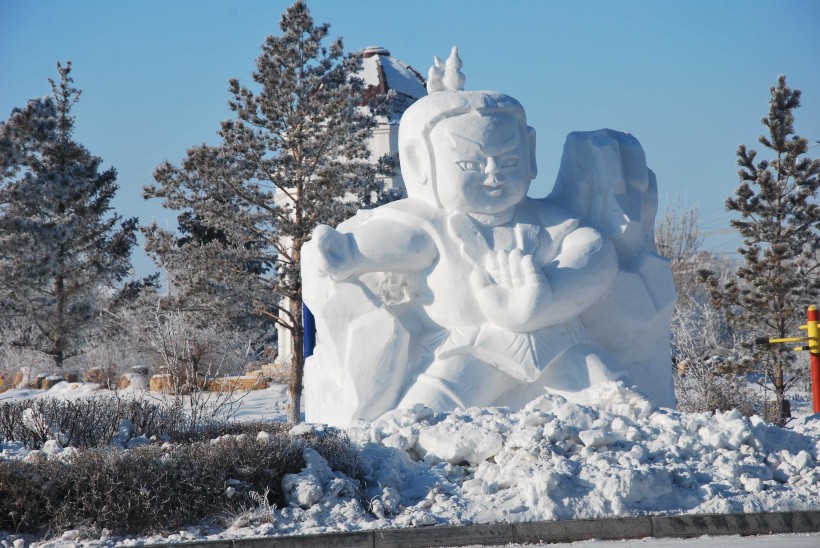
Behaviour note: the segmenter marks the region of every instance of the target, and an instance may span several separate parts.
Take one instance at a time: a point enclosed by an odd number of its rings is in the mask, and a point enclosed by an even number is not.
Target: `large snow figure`
[[[423,404],[435,410],[494,405],[522,406],[547,390],[582,403],[589,403],[589,387],[606,380],[621,379],[662,405],[674,405],[669,354],[669,322],[676,297],[667,261],[656,255],[653,228],[658,192],[637,139],[609,130],[569,135],[554,192],[543,200],[525,196],[535,175],[535,131],[527,125],[523,106],[507,95],[486,91],[465,91],[456,49],[445,64],[437,59],[428,83],[429,95],[417,101],[404,113],[399,130],[399,149],[408,198],[356,215],[335,229],[319,225],[302,255],[304,301],[316,315],[319,345],[305,366],[306,420],[343,426],[356,419],[373,419],[392,409]]]

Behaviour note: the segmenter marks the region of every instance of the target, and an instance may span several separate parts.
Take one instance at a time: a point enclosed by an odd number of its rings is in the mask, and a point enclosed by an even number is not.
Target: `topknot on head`
[[[458,54],[458,47],[454,46],[446,62],[442,62],[438,56],[434,56],[434,64],[430,68],[428,74],[427,89],[428,93],[433,93],[443,91],[462,91],[464,88],[465,76],[460,70],[463,64]]]

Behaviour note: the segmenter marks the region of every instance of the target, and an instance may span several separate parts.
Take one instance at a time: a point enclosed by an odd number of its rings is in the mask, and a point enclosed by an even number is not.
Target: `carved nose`
[[[494,158],[490,157],[487,160],[486,166],[484,172],[485,174],[490,175],[494,174],[498,172],[498,165]]]

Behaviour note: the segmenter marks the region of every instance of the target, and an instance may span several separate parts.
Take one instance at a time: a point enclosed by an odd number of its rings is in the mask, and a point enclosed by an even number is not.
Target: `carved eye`
[[[501,163],[501,167],[507,168],[511,167],[515,167],[518,165],[519,159],[516,157],[508,157],[503,159]]]
[[[480,172],[482,168],[481,167],[481,163],[477,161],[459,161],[456,162],[458,166],[462,171],[469,172]]]

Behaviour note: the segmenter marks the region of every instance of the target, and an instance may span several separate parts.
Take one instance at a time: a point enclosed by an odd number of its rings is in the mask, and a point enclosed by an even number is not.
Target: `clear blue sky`
[[[445,56],[453,44],[459,46],[469,89],[495,89],[519,98],[538,133],[539,174],[530,195],[542,196],[552,188],[565,136],[571,131],[610,128],[632,132],[641,142],[659,182],[661,207],[677,194],[701,210],[702,229],[708,232],[729,226],[721,204],[737,185],[735,151],[739,142],[758,148],[756,139],[765,129],[758,121],[767,112],[768,88],[784,73],[790,85],[803,91],[803,107],[796,112],[798,134],[820,141],[820,0],[589,1],[375,0],[307,0],[315,21],[331,23],[331,35],[342,35],[349,50],[380,44],[425,75],[434,55]],[[0,0],[0,118],[5,119],[13,107],[49,92],[47,78],[56,76],[55,62],[73,60],[73,79],[84,95],[75,110],[78,140],[118,171],[119,193],[114,206],[122,214],[175,227],[175,215],[141,198],[141,186],[151,181],[154,167],[166,159],[178,164],[188,147],[204,142],[216,143],[219,121],[229,116],[227,82],[232,76],[248,82],[265,35],[279,33],[278,20],[288,1],[146,0],[140,1]],[[714,236],[706,238],[707,249],[731,252],[737,245],[732,238]],[[139,274],[150,272],[154,266],[140,253],[134,257]]]

